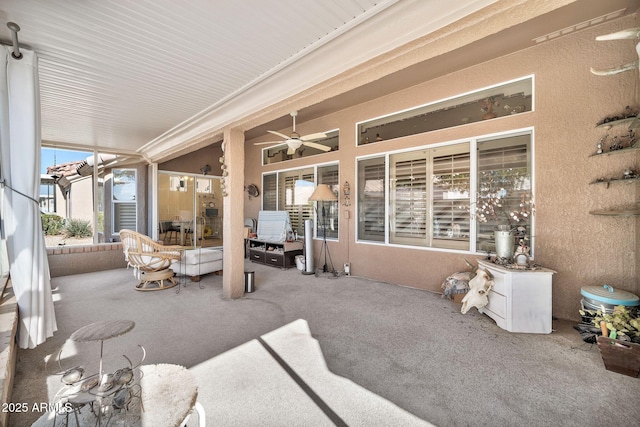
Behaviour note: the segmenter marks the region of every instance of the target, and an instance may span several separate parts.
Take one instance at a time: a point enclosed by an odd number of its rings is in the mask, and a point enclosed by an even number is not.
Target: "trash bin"
[[[296,255],[295,258],[296,265],[298,270],[303,271],[305,270],[305,259],[304,255]]]
[[[245,292],[247,293],[251,293],[255,291],[255,272],[253,271],[248,271],[250,272],[245,272]]]

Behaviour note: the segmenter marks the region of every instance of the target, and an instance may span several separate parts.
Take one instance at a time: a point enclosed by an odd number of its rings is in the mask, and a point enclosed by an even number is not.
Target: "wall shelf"
[[[631,124],[638,117],[633,117],[625,118],[596,125],[596,128],[604,128],[609,129],[613,127],[614,126],[623,125],[628,123]]]
[[[623,152],[638,150],[640,149],[640,146],[634,146],[624,148],[616,150],[607,151],[602,153],[595,153],[590,155],[589,157],[606,156]]]
[[[590,183],[590,185],[599,184],[606,184],[607,189],[611,184],[620,183],[631,183],[640,180],[640,177],[636,177],[632,178],[616,178],[601,180],[597,180]]]
[[[609,216],[636,216],[640,215],[640,207],[629,207],[631,208],[609,209],[604,209],[591,211],[588,213],[592,215]]]

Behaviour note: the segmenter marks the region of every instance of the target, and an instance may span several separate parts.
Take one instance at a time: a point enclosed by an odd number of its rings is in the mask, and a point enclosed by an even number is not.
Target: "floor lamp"
[[[339,200],[336,195],[327,184],[319,184],[309,198],[310,201],[322,202],[322,219],[323,241],[319,259],[321,259],[323,252],[324,254],[324,261],[323,272],[328,272],[327,259],[327,255],[329,256],[329,260],[331,264],[331,272],[335,273],[329,252],[326,237],[326,215],[325,202],[331,202]]]

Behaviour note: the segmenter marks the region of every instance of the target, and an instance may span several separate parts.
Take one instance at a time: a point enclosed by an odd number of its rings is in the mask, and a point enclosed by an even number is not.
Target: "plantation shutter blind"
[[[385,185],[385,168],[384,159],[371,159],[359,161],[359,189],[358,193],[359,199],[359,219],[358,238],[361,240],[380,241],[384,241],[385,223],[386,223],[385,212],[385,195],[384,191]]]
[[[297,231],[299,235],[304,235],[304,221],[308,219],[313,219],[314,212],[314,208],[313,203],[306,200],[305,204],[300,206],[299,222],[298,222],[297,226],[293,226],[294,230],[298,230]],[[302,174],[302,180],[307,181],[313,183],[315,178],[314,172],[313,171]]]
[[[391,225],[392,238],[397,242],[401,240],[412,239],[426,240],[427,231],[427,160],[423,153],[419,153],[421,157],[405,159],[399,158],[392,163],[393,178],[392,185],[392,197],[393,219]]]
[[[432,176],[432,213],[433,217],[432,226],[433,239],[440,239],[463,242],[460,248],[467,248],[470,232],[469,200],[470,176],[470,152],[464,152],[433,157]],[[436,247],[456,247],[444,242],[434,241],[432,245]]]
[[[284,196],[279,199],[284,202],[284,205],[279,205],[279,207],[282,206],[287,212],[288,210],[291,223],[293,229],[296,230],[299,224],[298,208],[295,204],[295,183],[298,178],[296,174],[296,176],[288,176],[284,177],[284,184],[280,190],[285,192]]]
[[[136,212],[136,202],[121,202],[119,203],[114,203],[114,230],[119,230],[123,229],[136,230],[137,219]]]
[[[263,206],[262,210],[278,210],[277,195],[277,174],[269,174],[263,176]]]
[[[278,206],[278,210],[285,210],[289,212],[292,228],[302,235],[304,232],[304,220],[313,218],[313,204],[308,202],[308,200],[297,200],[296,197],[300,197],[302,193],[296,191],[296,185],[299,180],[306,181],[310,184],[310,188],[312,191],[314,179],[314,173],[312,169],[309,171],[297,171],[289,173],[280,173],[280,194]]]
[[[528,144],[517,144],[519,145],[483,149],[479,143],[478,169],[480,172],[495,171],[513,169],[527,169],[528,161]]]

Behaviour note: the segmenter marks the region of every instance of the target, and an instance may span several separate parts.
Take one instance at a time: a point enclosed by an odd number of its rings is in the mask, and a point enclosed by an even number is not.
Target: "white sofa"
[[[221,271],[223,268],[223,252],[221,248],[198,248],[190,250],[186,250],[180,261],[172,264],[171,268],[176,275],[189,275],[192,281],[199,281],[201,275],[207,274],[212,272]]]

